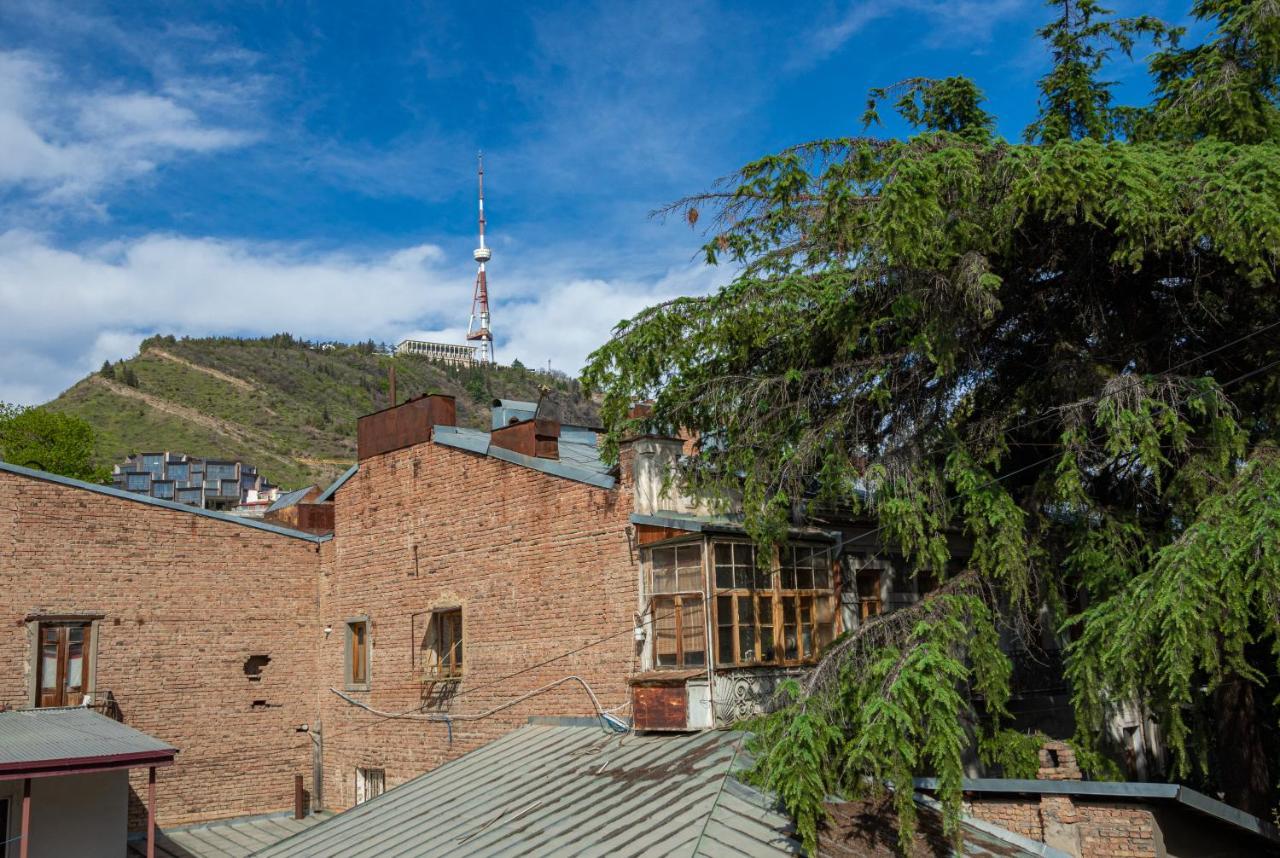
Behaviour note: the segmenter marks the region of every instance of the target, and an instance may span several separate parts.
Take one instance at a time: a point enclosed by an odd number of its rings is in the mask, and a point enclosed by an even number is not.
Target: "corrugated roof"
[[[465,427],[436,425],[433,429],[433,442],[495,458],[555,476],[607,489],[613,488],[616,480],[610,473],[610,466],[601,460],[595,441],[595,434],[581,431],[561,436],[558,443],[559,459],[548,459],[529,456],[491,445],[489,433]]]
[[[661,511],[652,515],[634,513],[628,518],[633,524],[646,525],[691,532],[724,533],[740,534],[745,532],[742,516],[706,515]],[[829,541],[839,541],[841,537],[840,531],[830,531],[815,527],[803,526],[794,526],[788,529],[788,536],[795,539],[821,539]]]
[[[329,541],[331,535],[320,536],[241,516],[237,516],[123,490],[109,486],[90,483],[39,470],[23,467],[0,460],[0,471],[110,496],[116,498],[159,507],[271,532],[281,535],[313,542]]]
[[[266,512],[272,512],[292,506],[301,500],[305,494],[316,486],[310,485],[303,488],[280,494],[277,498],[271,505],[267,507]]]
[[[158,858],[241,858],[307,829],[332,816],[332,813],[318,813],[297,820],[289,812],[229,819],[195,825],[166,829],[157,832],[155,853]],[[146,856],[146,839],[133,835],[128,842],[128,856]]]
[[[45,763],[93,758],[103,763],[110,763],[112,758],[126,759],[144,755],[171,756],[178,751],[167,743],[84,707],[69,708],[46,708],[0,712],[0,772],[26,770]]]
[[[527,726],[257,854],[265,858],[343,856],[500,855],[568,855],[775,856],[800,854],[790,821],[762,795],[732,778],[743,733],[725,732],[653,736],[603,733],[599,727],[537,724]]]

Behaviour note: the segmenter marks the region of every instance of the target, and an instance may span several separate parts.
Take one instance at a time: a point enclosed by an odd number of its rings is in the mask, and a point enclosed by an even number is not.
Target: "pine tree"
[[[855,137],[818,141],[758,159],[719,187],[670,208],[709,230],[706,259],[741,267],[732,284],[710,296],[669,301],[624,322],[591,360],[583,379],[602,393],[610,456],[625,435],[682,425],[710,440],[681,469],[687,488],[714,505],[741,504],[751,537],[763,545],[784,541],[795,511],[839,507],[873,517],[880,538],[941,580],[951,573],[950,537],[960,533],[973,544],[966,570],[899,621],[887,616],[836,644],[786,706],[757,723],[756,778],[780,794],[813,851],[828,794],[863,795],[925,774],[939,778],[949,829],[956,832],[966,723],[973,722],[981,757],[1008,772],[1027,770],[1034,742],[1007,729],[1008,661],[996,645],[999,629],[1030,637],[1042,613],[1066,637],[1081,757],[1096,774],[1114,768],[1099,737],[1110,707],[1135,700],[1159,718],[1176,761],[1170,776],[1216,792],[1255,814],[1275,801],[1275,742],[1264,741],[1280,670],[1280,342],[1280,124],[1277,120],[1280,6],[1240,0],[1197,0],[1192,13],[1214,30],[1200,46],[1183,47],[1180,32],[1150,18],[1118,19],[1088,0],[1057,0],[1054,21],[1043,29],[1055,63],[1041,83],[1040,114],[1017,144],[997,138],[976,84],[961,78],[917,79],[871,93],[868,120],[885,99],[918,131],[906,139]],[[1137,108],[1116,107],[1101,73],[1141,39],[1154,41],[1155,100]],[[895,793],[905,847],[914,817],[908,789]],[[648,416],[629,416],[636,399],[655,400]]]

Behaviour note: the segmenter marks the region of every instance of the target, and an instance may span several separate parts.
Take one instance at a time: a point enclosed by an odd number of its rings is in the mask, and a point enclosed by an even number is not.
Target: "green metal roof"
[[[167,743],[84,707],[68,708],[43,708],[0,712],[0,778],[38,770],[55,768],[56,763],[68,768],[81,764],[109,765],[143,759],[172,758],[178,751]]]
[[[301,856],[548,855],[782,856],[801,853],[790,821],[762,794],[740,783],[730,773],[742,765],[738,752],[744,733],[724,732],[653,736],[603,732],[599,726],[566,726],[559,723],[533,723],[256,854],[265,857]]]

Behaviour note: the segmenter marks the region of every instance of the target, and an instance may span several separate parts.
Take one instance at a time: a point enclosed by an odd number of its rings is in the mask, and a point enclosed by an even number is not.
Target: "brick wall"
[[[26,617],[36,613],[100,614],[95,689],[112,692],[128,724],[179,747],[175,766],[158,771],[159,821],[174,824],[292,807],[294,773],[311,773],[310,739],[293,728],[314,719],[317,709],[316,663],[318,638],[317,544],[241,525],[0,471],[0,685],[0,704],[26,707],[31,656]],[[256,682],[245,674],[244,664],[252,654],[271,657]],[[132,786],[145,798],[145,771],[134,773]],[[143,806],[131,800],[131,820],[136,828]]]
[[[1040,841],[1079,858],[1156,858],[1165,854],[1160,830],[1152,810],[1139,806],[1097,801],[1084,801],[1077,797],[1054,795],[1004,799],[975,798],[966,803],[966,811],[976,817],[1032,839]]]
[[[465,720],[556,680],[578,674],[594,689],[606,709],[626,703],[625,677],[634,669],[637,649],[632,635],[639,569],[628,542],[629,491],[605,490],[445,446],[427,443],[362,460],[359,471],[337,492],[332,564],[326,564],[321,590],[324,622],[333,628],[323,647],[322,669],[326,807],[343,809],[354,802],[355,767],[384,768],[388,788],[494,739],[536,715],[591,715],[594,709],[582,687],[573,682],[480,720]],[[417,676],[430,609],[454,605],[463,606],[465,674],[450,702],[441,702]],[[419,720],[382,718],[351,705],[327,690],[343,687],[345,619],[366,614],[372,623],[371,690],[348,694],[383,712],[401,712],[420,706],[458,718],[450,725]]]

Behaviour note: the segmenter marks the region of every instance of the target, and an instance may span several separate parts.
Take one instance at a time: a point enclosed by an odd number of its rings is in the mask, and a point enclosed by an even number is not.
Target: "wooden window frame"
[[[839,633],[839,615],[837,603],[838,566],[830,559],[826,588],[783,588],[782,583],[782,553],[797,549],[831,551],[829,546],[806,543],[782,547],[772,553],[767,587],[760,586],[756,575],[751,576],[750,587],[738,587],[736,547],[733,560],[734,588],[721,587],[716,568],[716,545],[745,546],[755,552],[751,542],[744,540],[718,538],[710,541],[713,626],[712,640],[714,663],[717,668],[773,666],[797,666],[815,663],[821,652]],[[744,628],[742,599],[749,600],[751,615],[750,636],[753,650],[746,659],[742,650]],[[795,628],[797,654],[792,658],[787,655],[787,628]],[[722,629],[730,629],[732,652],[725,658],[721,639]],[[824,600],[829,621],[819,624],[820,600]],[[730,599],[730,620],[725,623],[722,599]],[[809,655],[804,654],[803,634],[806,627],[811,643]],[[791,600],[792,614],[788,623],[786,600]],[[769,629],[770,646],[765,645],[764,629]],[[804,608],[808,607],[808,622],[803,621]],[[773,654],[772,658],[765,658],[769,648]],[[824,634],[823,625],[829,626],[829,633]]]
[[[706,668],[711,657],[711,648],[707,633],[707,610],[705,593],[706,541],[700,537],[692,539],[682,539],[645,546],[644,566],[644,583],[647,594],[646,612],[651,617],[648,650],[650,665],[654,670],[682,670]],[[678,587],[679,571],[675,572],[676,589],[659,592],[654,583],[654,554],[661,551],[673,551],[677,562],[672,568],[679,570],[678,561],[681,550],[697,549],[698,555],[696,589]],[[685,606],[691,600],[698,600],[697,615],[700,619],[703,659],[701,663],[686,663]],[[669,602],[674,621],[675,664],[659,664],[658,626],[661,602]]]
[[[859,622],[865,622],[884,613],[883,589],[885,576],[885,570],[879,567],[863,567],[854,572],[854,589],[857,599]],[[863,580],[873,577],[875,582],[874,595],[868,596],[864,595],[862,586]]]
[[[95,698],[98,642],[103,614],[31,614],[26,617],[28,632],[29,661],[28,678],[28,707],[33,708],[52,708],[69,705],[77,706]],[[45,706],[42,701],[43,657],[43,629],[50,626],[59,627],[81,626],[85,629],[81,652],[82,664],[81,683],[78,700],[72,703],[65,700]],[[60,694],[65,691],[65,662],[69,656],[60,649],[58,660]]]
[[[366,615],[349,617],[344,620],[345,637],[344,642],[344,682],[345,690],[354,691],[367,691],[371,689],[371,675],[372,629],[369,617]],[[356,650],[355,629],[356,625],[364,625],[364,641],[358,656]],[[355,671],[358,662],[363,665],[363,678],[357,678]]]
[[[434,663],[423,667],[423,678],[430,681],[458,681],[464,676],[466,663],[465,652],[466,630],[465,615],[462,606],[436,608],[431,611],[428,638],[430,642],[430,651],[434,658]],[[453,626],[456,620],[457,633],[450,648],[449,658],[445,653],[445,642],[443,633],[446,625]],[[456,658],[452,657],[456,652]]]

